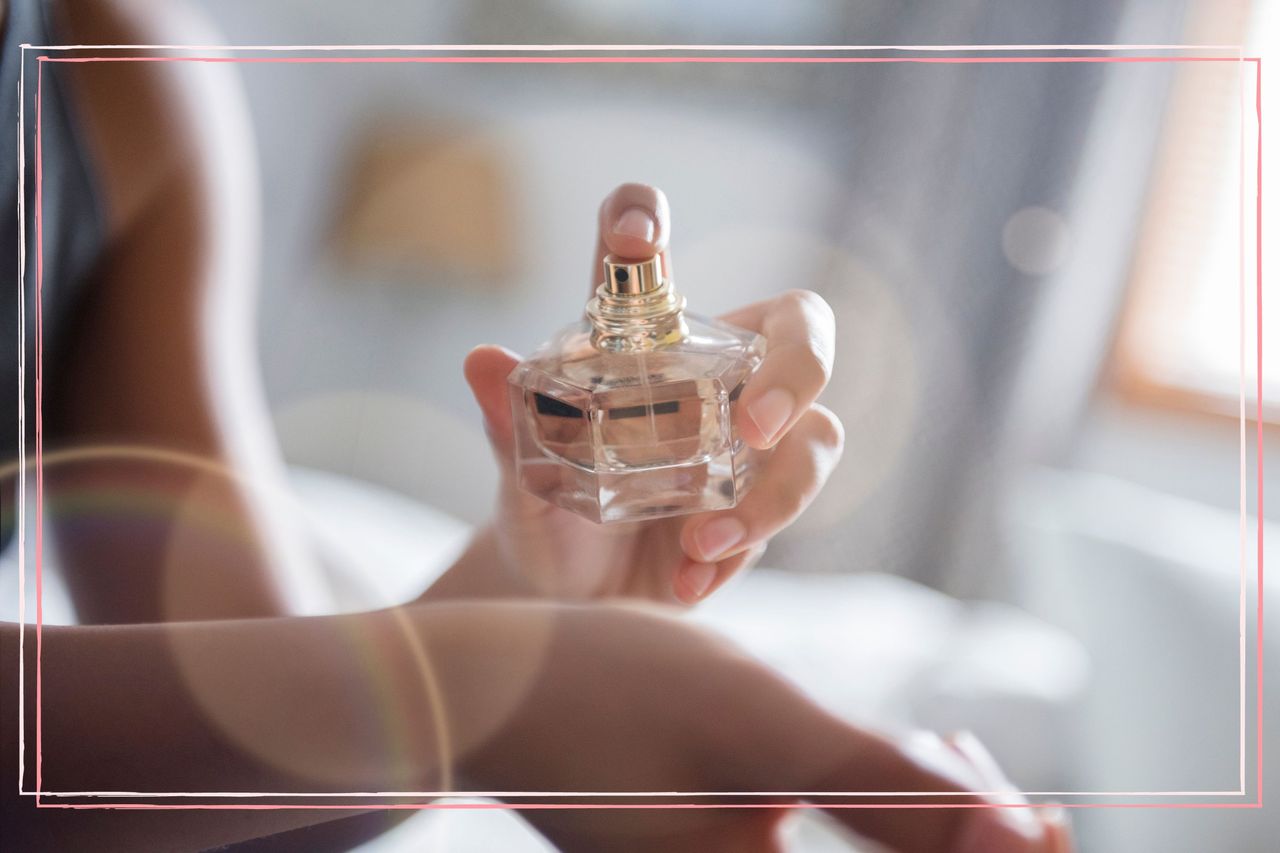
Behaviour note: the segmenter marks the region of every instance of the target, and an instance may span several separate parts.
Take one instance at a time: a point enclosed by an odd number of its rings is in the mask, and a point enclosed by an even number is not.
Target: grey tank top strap
[[[16,476],[13,472],[19,449],[19,411],[25,411],[28,466],[34,459],[34,420],[37,298],[36,285],[36,94],[42,76],[40,112],[42,223],[42,290],[40,308],[44,359],[48,362],[57,352],[68,317],[101,255],[105,239],[105,226],[85,148],[70,110],[58,63],[38,62],[38,55],[59,56],[58,52],[21,47],[58,44],[59,40],[49,25],[47,4],[41,0],[8,0],[0,43],[0,115],[7,126],[0,136],[0,269],[0,419],[0,536],[0,547],[10,541],[16,516]],[[19,233],[19,172],[23,177],[25,228]],[[25,329],[25,382],[20,393],[19,369]],[[23,152],[18,147],[20,105],[23,119]],[[25,269],[20,271],[20,246],[26,246]]]

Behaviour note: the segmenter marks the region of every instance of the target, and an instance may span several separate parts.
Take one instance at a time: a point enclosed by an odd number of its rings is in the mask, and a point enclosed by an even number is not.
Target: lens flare
[[[115,465],[110,489],[99,482],[68,490],[46,489],[46,501],[56,522],[104,517],[111,526],[130,520],[182,519],[169,546],[170,560],[227,541],[240,548],[252,545],[254,536],[229,513],[213,509],[200,493],[215,484],[260,492],[271,489],[277,506],[296,503],[295,496],[249,477],[219,461],[193,453],[163,447],[103,444],[53,450],[42,454],[43,472],[64,473],[75,466]],[[387,621],[370,622],[370,613],[325,621],[335,626],[328,653],[351,656],[351,670],[364,674],[362,683],[352,685],[352,693],[369,697],[363,708],[374,716],[367,722],[380,749],[366,758],[381,776],[388,765],[407,791],[424,784],[422,755],[434,756],[426,778],[436,791],[453,791],[458,748],[451,738],[447,706],[432,658],[406,607],[378,611]],[[263,724],[263,718],[244,717],[241,690],[252,681],[253,660],[269,650],[244,650],[230,660],[218,657],[226,647],[212,647],[191,634],[175,631],[172,647],[175,661],[194,699],[229,740],[264,762],[309,781],[326,785],[350,785],[349,763],[328,764],[323,751],[299,750],[288,732]],[[195,475],[198,484],[175,500],[171,479],[154,492],[157,481],[147,473],[157,466]],[[23,466],[16,459],[0,465],[0,483],[15,476]],[[428,726],[401,713],[411,707],[427,708]],[[406,701],[406,684],[421,691],[416,700]],[[423,743],[418,731],[429,730],[433,744]],[[218,623],[222,629],[235,631],[236,621]],[[307,708],[297,708],[298,720],[306,720]],[[393,672],[395,656],[401,657],[401,667]],[[531,665],[523,670],[531,674],[539,668]]]

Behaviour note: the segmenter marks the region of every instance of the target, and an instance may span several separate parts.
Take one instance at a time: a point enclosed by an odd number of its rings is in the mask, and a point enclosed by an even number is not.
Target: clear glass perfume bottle
[[[587,305],[584,319],[563,329],[512,371],[509,380],[519,484],[528,492],[598,522],[645,519],[733,507],[748,490],[759,456],[740,439],[736,425],[737,401],[744,384],[763,358],[766,342],[759,334],[688,313],[665,270],[664,256],[642,260],[604,259],[605,280]]]

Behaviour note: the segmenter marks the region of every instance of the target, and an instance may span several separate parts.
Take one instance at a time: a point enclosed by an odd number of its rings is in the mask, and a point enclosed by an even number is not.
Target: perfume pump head
[[[660,254],[647,259],[631,260],[608,255],[604,260],[605,281],[596,289],[596,295],[586,305],[586,314],[593,326],[592,343],[599,349],[607,351],[630,351],[656,348],[681,340],[688,331],[682,316],[685,300],[675,290],[673,281],[664,275],[664,256]]]
[[[605,275],[605,288],[609,294],[623,296],[638,296],[656,291],[663,284],[662,263],[661,254],[642,260],[628,260],[609,255],[604,259]]]

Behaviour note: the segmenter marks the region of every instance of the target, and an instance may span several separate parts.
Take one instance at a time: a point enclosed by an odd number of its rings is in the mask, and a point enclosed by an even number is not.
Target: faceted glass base
[[[519,483],[526,491],[593,520],[607,522],[667,516],[733,507],[747,491],[756,465],[756,454],[742,442],[736,427],[737,399],[745,382],[763,358],[765,340],[754,333],[686,314],[688,334],[678,342],[657,349],[628,352],[602,352],[590,344],[591,325],[585,321],[565,329],[514,370],[509,379]]]

